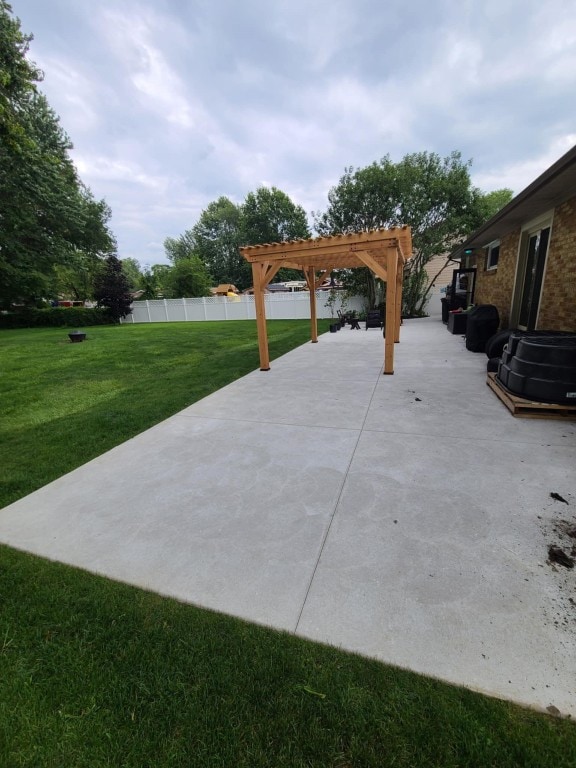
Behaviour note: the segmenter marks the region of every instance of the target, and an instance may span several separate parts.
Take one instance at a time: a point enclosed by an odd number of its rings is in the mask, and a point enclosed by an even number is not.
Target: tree
[[[210,295],[211,280],[204,264],[198,256],[193,256],[187,259],[179,259],[169,271],[166,276],[165,287],[166,295],[170,298],[188,298],[206,296]]]
[[[131,305],[132,301],[128,281],[123,271],[121,261],[114,255],[109,255],[95,280],[94,295],[99,307],[106,307],[116,322],[131,313]]]
[[[11,17],[12,9],[7,0],[0,0],[0,143],[9,145],[14,149],[22,148],[28,141],[20,123],[18,112],[22,102],[30,93],[35,91],[37,82],[42,80],[42,72],[26,56],[33,36],[22,34],[19,19]]]
[[[302,238],[308,238],[310,234],[305,212],[300,206],[295,205],[285,193],[275,188],[262,187],[248,194],[243,204],[237,205],[228,198],[223,196],[212,202],[202,212],[197,223],[178,238],[169,238],[164,242],[168,257],[175,265],[180,258],[199,257],[206,266],[214,283],[232,283],[242,291],[253,283],[251,267],[240,254],[240,246]],[[277,279],[292,279],[302,277],[296,270],[280,270]]]
[[[310,232],[305,211],[301,206],[294,204],[288,195],[276,188],[259,187],[256,191],[248,194],[242,206],[242,245],[252,245],[310,238]],[[276,276],[277,281],[296,279],[301,279],[301,274],[298,270],[286,269],[281,269]],[[249,285],[253,284],[250,265],[246,263],[244,274],[249,275]]]
[[[249,245],[279,242],[302,238],[310,238],[310,233],[305,212],[301,206],[294,204],[287,194],[276,188],[259,187],[256,192],[248,193],[242,207],[242,245]]]
[[[143,293],[137,300],[145,301],[146,300],[154,300],[158,298],[158,290],[156,281],[151,270],[144,270],[142,274],[140,283]]]
[[[329,205],[326,213],[314,214],[316,230],[322,235],[326,235],[408,225],[412,229],[413,253],[405,271],[405,292],[404,311],[408,314],[422,313],[430,287],[424,278],[426,265],[434,256],[446,253],[473,228],[478,227],[486,213],[488,203],[480,191],[472,187],[469,172],[471,162],[463,162],[458,151],[444,158],[434,153],[421,152],[407,155],[398,163],[393,163],[387,155],[380,161],[362,169],[347,168],[339,183],[329,192]],[[361,279],[365,281],[370,306],[374,305],[377,295],[377,283],[368,269]],[[495,195],[494,200],[503,198],[503,195]]]
[[[512,200],[513,194],[512,189],[504,188],[487,193],[483,193],[479,190],[474,190],[476,197],[469,228],[472,231],[488,220]]]
[[[164,246],[167,258],[173,263],[175,263],[179,260],[183,259],[187,259],[194,255],[195,251],[195,247],[194,236],[190,230],[186,230],[183,234],[177,238],[173,238],[169,237],[165,239]]]
[[[111,253],[116,245],[106,225],[111,215],[110,209],[104,201],[96,201],[86,187],[81,184],[79,188],[82,196],[84,209],[81,228],[76,239],[76,245],[70,248],[65,262],[56,262],[52,268],[53,278],[50,282],[49,294],[83,301],[93,298],[94,281],[98,272],[101,268],[104,256]]]
[[[168,265],[164,264],[153,264],[151,270],[156,286],[157,294],[156,298],[162,298],[166,292],[170,272],[172,268]]]
[[[115,250],[114,239],[108,228],[110,210],[104,201],[96,201],[79,179],[68,153],[72,145],[44,96],[37,91],[36,83],[42,75],[25,57],[31,37],[21,34],[18,20],[11,17],[11,8],[5,1],[0,1],[0,304],[8,307],[15,301],[31,301],[47,292],[54,281],[56,265],[74,268],[79,252],[101,258]]]
[[[242,208],[233,203],[229,198],[221,196],[218,200],[211,202],[201,214],[198,221],[192,229],[195,252],[203,261],[216,284],[223,283],[231,283],[242,289],[251,285],[251,278],[245,261],[239,251],[239,247],[242,243]]]
[[[66,266],[62,265],[56,265],[53,271],[54,277],[49,290],[50,296],[80,301],[84,301],[93,298],[94,286],[97,274],[102,267],[102,262],[82,252],[78,252],[73,265]]]
[[[164,296],[166,289],[167,278],[172,268],[168,265],[164,264],[154,264],[151,268],[144,271],[141,276],[140,281],[140,287],[144,292],[140,298],[142,300],[155,300]]]
[[[141,286],[141,282],[142,274],[139,263],[136,259],[132,258],[121,259],[122,270],[127,279],[131,291],[137,291]]]

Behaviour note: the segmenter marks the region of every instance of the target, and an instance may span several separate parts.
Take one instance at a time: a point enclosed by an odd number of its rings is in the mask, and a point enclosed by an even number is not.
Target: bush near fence
[[[37,309],[32,308],[0,315],[0,329],[10,329],[40,327],[81,327],[112,324],[115,322],[106,309],[75,307],[60,307],[56,308]]]

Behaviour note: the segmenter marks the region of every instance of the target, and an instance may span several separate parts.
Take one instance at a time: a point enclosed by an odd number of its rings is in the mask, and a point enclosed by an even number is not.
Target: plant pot
[[[332,323],[330,326],[330,332],[332,333],[336,333],[340,328],[339,323]]]
[[[70,332],[68,335],[72,343],[78,343],[84,341],[86,337],[86,333],[81,331],[73,331],[75,332]]]

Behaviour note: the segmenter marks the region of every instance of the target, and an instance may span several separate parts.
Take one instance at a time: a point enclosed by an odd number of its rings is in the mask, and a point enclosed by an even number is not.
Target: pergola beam
[[[387,269],[381,264],[367,251],[358,252],[358,257],[374,274],[385,282],[387,282]]]
[[[388,230],[381,230],[343,235],[338,235],[307,240],[299,240],[277,243],[248,246],[241,249],[245,259],[250,262],[267,260],[269,254],[273,253],[275,260],[279,258],[293,258],[297,252],[299,260],[310,255],[314,260],[315,256],[339,253],[349,255],[361,250],[365,250],[368,243],[371,250],[375,247],[385,248],[391,246],[400,246],[403,252],[411,241],[410,230],[406,227]]]

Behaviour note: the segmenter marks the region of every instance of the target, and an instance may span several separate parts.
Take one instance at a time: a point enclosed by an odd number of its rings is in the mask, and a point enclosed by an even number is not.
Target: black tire
[[[485,352],[489,359],[494,358],[500,358],[503,352],[504,347],[508,341],[513,329],[508,329],[499,331],[489,338],[485,346]]]

